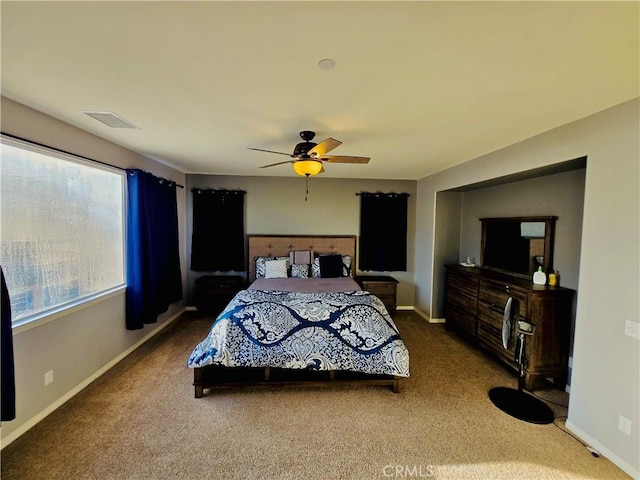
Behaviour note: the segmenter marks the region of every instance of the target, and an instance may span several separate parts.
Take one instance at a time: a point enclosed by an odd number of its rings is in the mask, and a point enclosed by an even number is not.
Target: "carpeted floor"
[[[403,383],[401,394],[382,387],[308,388],[247,388],[213,393],[195,400],[191,372],[185,365],[190,351],[209,329],[210,319],[184,317],[152,339],[2,451],[1,475],[3,480],[136,479],[367,479],[406,478],[467,479],[604,479],[629,478],[605,458],[595,459],[580,442],[562,431],[566,409],[552,404],[558,418],[555,425],[533,425],[512,418],[495,408],[486,395],[491,386],[516,386],[516,376],[439,325],[428,324],[413,312],[397,312],[394,317],[411,354],[411,377]],[[535,393],[566,405],[567,394],[551,389]]]

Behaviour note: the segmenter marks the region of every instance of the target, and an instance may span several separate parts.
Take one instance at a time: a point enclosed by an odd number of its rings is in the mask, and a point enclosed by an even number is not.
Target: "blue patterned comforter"
[[[216,320],[206,338],[198,344],[190,355],[188,366],[192,368],[214,364],[227,366],[264,367],[268,366],[293,369],[338,370],[409,377],[409,355],[396,327],[380,299],[365,291],[329,293],[306,293],[256,290],[244,290],[238,293]]]

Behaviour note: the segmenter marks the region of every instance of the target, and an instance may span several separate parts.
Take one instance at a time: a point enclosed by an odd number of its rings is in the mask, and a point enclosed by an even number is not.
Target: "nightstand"
[[[240,276],[222,275],[218,276],[212,275],[208,275],[198,278],[195,282],[195,303],[199,314],[218,315],[235,295],[239,291],[245,287],[245,283],[244,278]]]
[[[395,311],[397,306],[397,287],[398,281],[392,277],[388,276],[369,276],[364,275],[355,277],[356,282],[360,285],[362,289],[368,291],[374,295],[381,299],[388,311],[392,316]]]

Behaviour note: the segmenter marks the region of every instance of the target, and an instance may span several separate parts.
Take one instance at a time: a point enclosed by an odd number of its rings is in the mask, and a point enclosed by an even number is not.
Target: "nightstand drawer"
[[[376,296],[382,301],[390,314],[395,312],[397,305],[397,287],[398,281],[392,277],[388,276],[358,276],[354,278],[359,285],[360,285],[363,290],[367,291]]]
[[[387,295],[393,296],[396,292],[396,284],[391,285],[387,284],[383,285],[384,284],[374,284],[376,283],[367,284],[367,282],[363,282],[365,283],[365,289],[370,292],[378,296]]]
[[[369,292],[381,299],[383,303],[387,306],[393,306],[394,309],[395,307],[396,299],[394,295],[383,295],[377,294],[373,292]]]
[[[216,276],[209,275],[198,278],[195,282],[195,299],[197,312],[210,315],[216,315],[221,312],[229,301],[234,297],[236,293],[244,288],[245,284],[243,278],[239,276]]]

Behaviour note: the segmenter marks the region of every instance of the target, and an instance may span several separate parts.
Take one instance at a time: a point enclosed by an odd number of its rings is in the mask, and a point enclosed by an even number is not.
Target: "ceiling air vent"
[[[83,113],[108,126],[112,128],[123,128],[138,129],[139,127],[113,112],[83,112]]]

